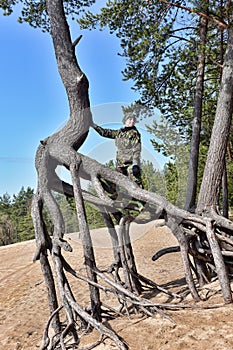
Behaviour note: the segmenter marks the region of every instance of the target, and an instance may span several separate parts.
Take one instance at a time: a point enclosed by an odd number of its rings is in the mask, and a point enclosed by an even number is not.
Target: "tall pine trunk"
[[[205,49],[207,32],[208,22],[206,18],[202,17],[201,19],[200,42],[198,60],[197,75],[196,88],[196,92],[194,104],[194,113],[191,144],[189,165],[187,186],[186,197],[185,210],[191,210],[195,207],[196,201],[197,186],[198,166],[199,153],[200,135],[201,130],[202,110],[202,106],[204,83],[205,57]],[[209,0],[207,0],[206,4],[208,7]]]
[[[228,40],[225,57],[222,73],[222,77],[216,112],[210,143],[207,159],[205,167],[201,186],[198,200],[197,209],[198,212],[209,211],[210,206],[211,207],[217,208],[219,201],[219,195],[224,167],[225,156],[230,129],[233,110],[233,93],[232,95],[233,87],[233,27],[231,26],[228,31]]]

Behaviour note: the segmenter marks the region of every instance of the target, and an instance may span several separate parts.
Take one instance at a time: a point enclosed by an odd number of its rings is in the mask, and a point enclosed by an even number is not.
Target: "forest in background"
[[[34,229],[31,214],[31,204],[35,189],[22,187],[18,193],[11,196],[7,193],[0,196],[0,245],[6,245],[36,238],[35,237]],[[143,161],[142,166],[142,175],[144,188],[150,191],[156,192],[167,197],[171,202],[176,203],[179,189],[178,182],[178,173],[175,165],[171,162],[167,163],[163,170],[161,171],[156,170],[151,162]],[[73,198],[68,198],[63,195],[54,193],[65,219],[66,233],[69,233],[78,231],[78,225],[75,204]],[[85,203],[88,223],[92,229],[105,226],[104,220],[99,210],[89,203]],[[51,235],[53,231],[53,225],[48,213],[45,210],[45,219]],[[95,191],[93,187],[89,186],[88,191],[94,193]]]
[[[11,197],[7,192],[0,197],[0,246],[28,240],[35,238],[34,228],[31,216],[31,204],[34,193],[34,189],[28,187],[26,188],[22,187],[17,195],[16,193]],[[173,204],[183,208],[185,200],[185,194],[186,190],[188,169],[184,151],[182,152],[180,147],[180,152],[179,157],[176,157],[174,161],[167,162],[162,170],[156,170],[153,163],[144,160],[142,163],[142,176],[144,189],[157,193],[163,196]],[[66,233],[78,232],[78,224],[74,200],[63,195],[55,193],[54,194],[65,219]],[[91,229],[104,227],[105,223],[101,213],[95,206],[85,202],[85,204],[88,222]],[[232,182],[233,172],[232,163],[228,161],[228,173],[230,176],[230,181],[228,181],[228,190],[229,208],[233,207],[233,186]],[[206,153],[203,151],[200,158],[199,173],[199,188],[204,168]],[[48,213],[45,210],[45,219],[51,235],[53,231],[53,225]],[[88,192],[95,193],[95,189],[89,184]],[[113,160],[106,165],[112,166]],[[229,215],[231,216],[230,210]]]
[[[17,195],[16,193],[11,197],[7,192],[0,197],[0,245],[6,245],[35,238],[34,228],[31,216],[31,204],[34,192],[34,189],[28,187],[26,188],[22,187]],[[177,205],[182,208],[184,206],[187,174],[188,170],[185,162],[177,164],[171,161],[165,164],[164,169],[160,171],[155,169],[152,163],[148,161],[142,161],[142,173],[143,185],[145,189],[159,194],[165,197],[172,203]],[[73,198],[68,198],[60,194],[53,194],[55,195],[65,219],[66,229],[66,233],[69,233],[78,231],[78,224],[75,206]],[[87,218],[91,229],[97,228],[106,226],[100,211],[93,205],[85,203],[86,208]],[[229,181],[229,203],[230,209],[233,205],[233,190],[232,181]],[[51,233],[53,232],[53,225],[48,213],[45,212],[45,218]],[[88,189],[89,192],[95,192],[94,188],[90,186]],[[229,163],[229,173],[232,174],[231,169],[231,163]],[[202,173],[204,168],[204,162],[201,162]]]

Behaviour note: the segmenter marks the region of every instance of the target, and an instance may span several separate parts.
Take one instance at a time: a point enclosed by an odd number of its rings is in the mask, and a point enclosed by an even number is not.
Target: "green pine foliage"
[[[180,132],[188,138],[190,138],[192,128],[191,123],[193,116],[193,102],[196,86],[196,72],[198,60],[197,53],[200,49],[200,17],[195,12],[204,12],[206,4],[202,1],[179,1],[179,5],[182,5],[192,10],[191,12],[156,1],[150,1],[145,5],[145,0],[109,0],[103,8],[96,14],[89,11],[78,21],[82,28],[102,29],[106,27],[119,38],[121,49],[120,55],[126,58],[126,64],[123,73],[123,79],[133,81],[134,89],[141,93],[140,102],[145,106],[159,109],[169,123],[171,127],[176,126],[180,128]],[[204,117],[203,136],[210,123],[213,118],[221,73],[221,50],[226,48],[227,35],[222,33],[217,25],[209,22],[207,42],[205,50],[206,56],[205,86],[203,100],[203,113]],[[212,17],[225,21],[226,9],[222,1],[210,0],[207,4]]]
[[[13,196],[12,199],[7,193],[0,197],[0,245],[6,245],[27,240],[34,238],[34,229],[31,214],[31,205],[34,191],[30,187],[26,188],[22,187],[18,194]],[[142,177],[144,189],[154,192],[166,197],[170,201],[175,203],[177,200],[179,188],[178,183],[179,183],[177,173],[176,165],[171,163],[162,170],[156,169],[152,163],[148,161],[142,161]],[[65,223],[65,233],[78,232],[79,229],[78,224],[74,199],[65,197],[64,195],[54,193],[54,196],[61,210]],[[101,213],[95,206],[89,203],[85,203],[85,207],[87,219],[90,229],[105,227],[105,222]],[[43,208],[43,216],[46,223],[49,235],[52,235],[53,231],[53,224],[46,208]],[[95,194],[95,190],[91,185],[87,188],[90,193]],[[110,160],[109,165],[114,169],[114,162]]]
[[[222,31],[216,23],[208,20],[208,27],[206,45],[202,48],[200,42],[201,17],[197,13],[208,13],[211,18],[227,23],[229,9],[227,3],[220,0],[200,1],[193,0],[173,2],[174,5],[180,5],[190,9],[190,12],[175,6],[170,6],[159,1],[150,1],[145,5],[145,0],[109,0],[106,4],[97,14],[88,11],[79,22],[82,28],[99,29],[107,28],[120,39],[121,50],[120,55],[124,57],[126,63],[123,72],[123,79],[132,81],[135,89],[140,93],[140,101],[136,101],[149,109],[157,108],[162,112],[161,125],[154,124],[151,131],[153,135],[152,143],[156,151],[170,157],[178,170],[182,169],[181,173],[185,175],[186,160],[178,161],[184,156],[176,156],[177,146],[175,139],[179,135],[179,143],[183,144],[181,148],[189,149],[192,132],[192,123],[194,112],[194,100],[196,92],[198,53],[205,52],[204,88],[202,98],[202,126],[200,138],[200,148],[198,178],[198,185],[200,183],[213,124],[220,84],[222,64],[228,37],[227,31]],[[178,205],[182,205],[183,199],[184,180],[178,186]],[[231,165],[228,164],[229,203],[231,206]],[[178,174],[178,182],[182,176]],[[172,202],[176,198],[172,195]],[[170,164],[166,170],[171,169]]]
[[[174,163],[170,162],[168,162],[165,166],[164,171],[164,175],[166,183],[166,197],[171,203],[176,204],[178,196],[178,172],[176,167]]]
[[[105,222],[101,213],[95,206],[90,203],[85,202],[85,207],[88,225],[89,225],[90,229],[100,228],[106,226],[105,223]],[[89,192],[94,195],[96,195],[96,192],[94,188],[90,183],[88,187],[88,192]],[[114,169],[114,161],[112,160],[110,160],[108,164],[108,166],[112,169]]]
[[[165,180],[164,179],[163,172],[155,168],[152,162],[147,161],[143,161],[142,164],[142,180],[144,189],[149,191],[151,192],[155,192],[163,196],[165,196],[166,190]]]
[[[29,186],[26,190],[23,186],[17,195],[14,194],[12,199],[8,193],[6,193],[0,196],[0,246],[28,240],[36,238],[35,237],[33,222],[31,216],[31,205],[34,191]],[[61,210],[65,223],[65,233],[77,232],[79,230],[74,199],[72,198],[67,198],[63,195],[58,194],[54,194],[57,202]],[[87,216],[87,219],[91,229],[105,226],[103,218],[97,208],[88,203],[85,203],[85,207]],[[46,208],[43,208],[43,215],[49,235],[53,235],[53,224]]]
[[[4,0],[0,0],[0,7],[3,11],[3,15],[6,16],[11,15],[16,7],[18,14],[19,12],[18,22],[22,23],[26,22],[27,23],[34,28],[41,28],[43,32],[49,32],[50,28],[50,25],[46,7],[46,1],[44,0],[40,1],[36,0],[10,0],[12,1]],[[95,0],[71,0],[69,1],[64,1],[64,8],[66,15],[71,17],[72,21],[76,18],[82,13],[83,13],[86,7],[89,7],[95,3]],[[16,6],[20,4],[22,6]]]
[[[74,198],[68,198],[63,195],[57,194],[55,196],[61,210],[65,223],[65,233],[69,233],[78,232],[79,228]],[[105,225],[103,218],[101,214],[97,208],[89,203],[85,203],[85,207],[87,219],[90,229],[104,227]],[[89,188],[89,192],[94,192],[94,190],[91,186]]]
[[[85,208],[87,217],[87,221],[89,225],[89,228],[92,229],[98,228],[105,227],[105,222],[100,211],[93,205],[92,205],[89,203],[85,203]]]
[[[13,195],[12,199],[7,193],[0,197],[0,245],[4,245],[22,241],[34,238],[34,230],[33,223],[31,217],[31,205],[33,194],[33,190],[29,187],[25,190],[23,186],[18,194],[19,195]]]

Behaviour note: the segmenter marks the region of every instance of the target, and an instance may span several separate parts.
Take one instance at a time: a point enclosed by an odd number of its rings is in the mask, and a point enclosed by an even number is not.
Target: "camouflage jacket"
[[[130,164],[136,164],[140,166],[141,142],[141,136],[139,132],[135,126],[131,127],[123,127],[117,130],[111,129],[106,129],[94,124],[93,127],[101,136],[113,139],[115,139],[115,143],[117,148],[117,154],[116,158],[118,166],[126,166]]]

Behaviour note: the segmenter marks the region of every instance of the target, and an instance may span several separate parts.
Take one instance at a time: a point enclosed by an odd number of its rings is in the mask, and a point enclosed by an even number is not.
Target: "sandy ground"
[[[208,299],[204,302],[194,303],[188,292],[184,277],[183,268],[179,253],[168,254],[154,263],[151,259],[152,255],[159,249],[176,244],[176,240],[166,227],[156,227],[155,221],[144,225],[133,224],[131,234],[138,271],[158,284],[169,290],[184,295],[186,304],[198,306],[198,308],[165,312],[174,320],[172,322],[156,314],[154,318],[147,318],[134,315],[129,320],[126,316],[112,320],[109,324],[127,343],[131,350],[179,350],[184,349],[213,350],[233,350],[233,305],[225,305],[218,308],[202,309],[203,305],[208,306],[223,303],[220,289],[216,281],[203,288],[202,295]],[[49,315],[47,304],[46,288],[40,268],[39,262],[33,263],[32,261],[35,249],[35,241],[29,241],[0,248],[0,350],[28,350],[40,348],[43,330]],[[112,255],[107,235],[104,229],[92,231],[98,266],[102,268],[112,264]],[[67,260],[79,271],[83,272],[82,248],[76,233],[67,237],[73,248],[73,253],[66,253]],[[76,299],[82,305],[88,305],[88,294],[86,285],[77,280],[71,282],[74,286]],[[82,347],[93,342],[100,337],[94,330],[90,335],[83,337],[81,343]],[[152,300],[159,302],[165,302],[169,300],[169,295],[162,293],[147,295]],[[106,349],[113,350],[117,348],[108,338],[104,343],[95,348],[99,350]]]

